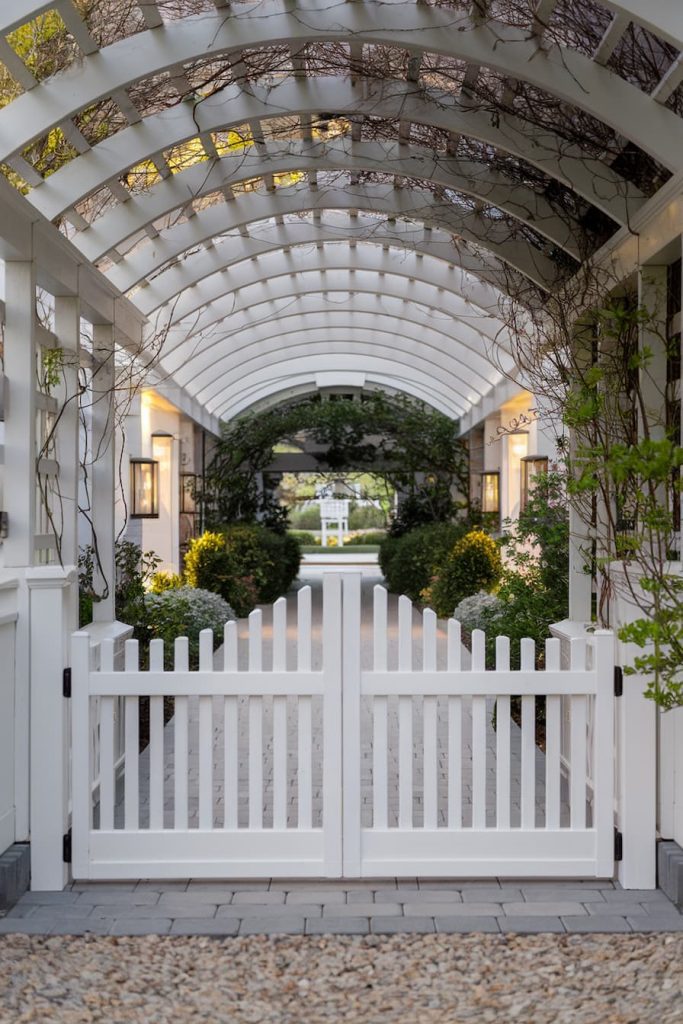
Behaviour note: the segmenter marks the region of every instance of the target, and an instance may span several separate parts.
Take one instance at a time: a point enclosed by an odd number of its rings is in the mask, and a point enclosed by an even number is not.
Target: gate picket
[[[188,829],[188,805],[189,801],[188,782],[189,729],[188,696],[176,696],[174,703],[174,829],[180,831]],[[183,673],[189,671],[189,645],[187,637],[177,637],[174,646],[174,672]]]
[[[510,695],[501,695],[496,698],[496,823],[497,829],[508,829],[510,825],[511,781],[510,761],[511,757],[510,726]],[[499,635],[496,639],[496,672],[508,672],[510,668],[510,639]]]
[[[287,696],[274,696],[273,701],[273,829],[283,829],[287,827]],[[285,598],[278,598],[273,607],[273,671],[286,671],[287,609],[287,602]]]
[[[388,828],[388,698],[383,696],[377,696],[372,699],[373,741],[373,828]],[[373,592],[373,667],[375,671],[387,671],[388,618],[387,611],[387,591],[382,586],[375,586]]]

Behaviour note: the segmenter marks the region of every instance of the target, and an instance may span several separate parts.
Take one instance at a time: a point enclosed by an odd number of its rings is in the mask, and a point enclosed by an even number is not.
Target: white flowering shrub
[[[457,604],[453,612],[453,617],[461,623],[462,628],[468,632],[478,629],[489,630],[496,627],[496,622],[502,617],[503,611],[502,603],[497,596],[486,591],[479,592],[463,599]]]
[[[199,633],[206,628],[214,631],[214,648],[223,642],[223,629],[225,622],[237,618],[229,604],[218,594],[202,589],[185,586],[179,588],[169,589],[157,594],[149,594],[145,597],[146,639],[163,639],[165,644],[165,663],[168,668],[172,666],[174,639],[179,636],[187,636],[189,641],[190,667],[197,667],[199,652]]]

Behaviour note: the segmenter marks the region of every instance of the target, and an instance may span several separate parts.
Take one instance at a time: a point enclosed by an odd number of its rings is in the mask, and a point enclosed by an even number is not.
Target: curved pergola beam
[[[363,171],[386,173],[427,182],[439,188],[470,197],[504,212],[510,219],[528,227],[578,260],[581,254],[576,238],[581,230],[577,222],[570,219],[564,221],[540,195],[525,187],[508,181],[487,167],[404,144],[384,142],[353,142],[350,138],[322,143],[292,142],[264,145],[259,152],[253,148],[246,153],[235,153],[223,156],[219,160],[221,187],[231,189],[259,177],[300,172],[305,174],[342,171],[351,174]],[[102,219],[113,225],[129,204],[125,203],[105,214]],[[212,183],[214,176],[208,163],[199,164],[200,177]],[[187,194],[190,170],[174,175]],[[471,232],[474,241],[482,241],[467,219],[463,219],[462,230]],[[93,230],[88,226],[74,238],[78,244]],[[498,233],[495,221],[490,232],[495,242]],[[161,183],[148,193],[167,191]]]
[[[230,420],[248,412],[265,409],[315,393],[329,384],[318,382],[327,380],[327,373],[307,372],[270,379],[266,385],[254,384],[243,390],[238,399],[225,406],[221,419]],[[405,394],[441,412],[450,418],[459,419],[460,413],[453,403],[436,395],[432,389],[417,384],[408,378],[393,374],[349,373],[345,375],[334,375],[342,387],[349,381],[355,381],[346,385],[350,388],[360,388],[365,391],[379,390],[385,393]]]
[[[424,309],[422,322],[438,321],[454,325],[467,324],[482,341],[495,342],[509,352],[506,335],[499,322],[494,322],[454,293],[435,286],[430,280],[416,277],[409,289],[406,285],[407,275],[341,267],[326,272],[316,269],[284,274],[270,281],[259,280],[235,293],[228,293],[219,280],[200,283],[180,300],[170,314],[159,320],[155,336],[166,338],[167,352],[172,352],[178,343],[193,348],[213,325],[230,317],[230,334],[256,320],[269,319],[287,312],[287,307],[309,295],[340,293],[349,297],[335,304],[351,307],[361,294],[373,296],[381,313],[383,301],[387,309],[392,300]]]
[[[650,0],[644,10],[642,0],[602,0],[603,5],[612,12],[626,16],[631,20],[661,38],[680,48],[680,42],[683,37],[683,12],[673,7],[670,0]],[[5,35],[41,14],[55,7],[55,0],[13,0],[12,4],[0,13],[0,33]],[[499,23],[491,17],[487,23],[494,25]]]
[[[357,42],[403,48],[415,53],[433,52],[492,69],[511,79],[520,79],[591,114],[640,147],[672,171],[683,165],[683,145],[679,117],[632,85],[577,51],[555,45],[544,51],[533,34],[496,23],[493,30],[487,22],[476,28],[466,15],[457,16],[451,9],[417,4],[392,4],[371,0],[360,3],[333,4],[320,10],[308,8],[303,18],[297,7],[274,1],[266,16],[258,5],[250,11],[223,6],[214,13],[207,12],[124,38],[21,95],[0,112],[0,137],[6,141],[0,152],[3,161],[90,105],[139,81],[183,64],[241,50],[286,44],[295,50],[307,43],[328,41]]]
[[[284,227],[279,229],[269,249],[257,256],[252,253],[232,252],[230,245],[217,245],[194,254],[177,267],[163,274],[136,296],[138,307],[149,316],[157,312],[156,329],[172,326],[197,312],[200,303],[211,303],[262,282],[269,282],[284,276],[315,271],[326,273],[332,271],[365,272],[408,279],[408,288],[403,284],[403,297],[410,300],[414,282],[418,281],[456,296],[458,317],[469,312],[470,323],[476,310],[476,331],[490,338],[496,337],[504,327],[500,307],[483,307],[475,302],[471,290],[463,286],[462,276],[445,262],[416,251],[386,248],[378,242],[363,242],[353,245],[343,240],[326,245],[316,240],[313,244],[292,244]],[[206,287],[202,295],[198,288],[199,284]]]
[[[247,93],[234,83],[195,107],[184,103],[149,117],[115,135],[63,166],[29,193],[29,200],[49,219],[57,218],[91,193],[164,150],[197,137],[278,116],[315,118],[321,111],[334,110],[341,117],[371,116],[422,124],[474,138],[530,163],[577,192],[623,226],[645,198],[640,191],[608,166],[561,142],[549,132],[541,133],[519,119],[502,115],[498,124],[492,121],[490,113],[471,109],[460,98],[443,92],[417,89],[414,84],[392,81],[366,83],[362,86],[343,79],[322,77],[285,80],[268,91],[258,87]],[[519,191],[518,206],[531,213],[540,197],[479,162],[451,160],[451,164],[460,166],[462,180],[473,179],[482,198],[496,206],[510,202],[510,190]],[[546,215],[540,209],[535,218],[541,221]]]
[[[341,151],[304,156],[297,151],[306,144],[295,144],[270,164],[259,163],[263,158],[240,155],[225,157],[209,165],[199,164],[165,179],[140,198],[132,199],[102,216],[91,226],[74,236],[74,243],[85,256],[96,262],[127,239],[162,217],[187,206],[188,202],[223,190],[263,174],[312,173],[327,170],[353,173],[360,169],[386,172],[387,165],[380,146],[372,145],[376,152],[372,159],[364,163],[363,158]],[[515,237],[508,223],[465,209],[459,211],[454,203],[442,202],[441,210],[449,207],[454,228],[462,238],[485,249],[541,287],[546,289],[558,281],[558,266],[554,261],[532,246],[528,240]],[[414,177],[422,170],[422,178],[426,180],[425,170],[433,174],[445,188],[449,177],[438,175],[438,161],[425,152],[425,159],[412,160],[406,157],[399,166],[389,166],[392,173]],[[326,198],[326,190],[322,181],[315,194],[322,203]],[[353,195],[353,185],[346,192]],[[437,168],[425,167],[425,162]],[[405,189],[412,194],[417,190]]]
[[[396,241],[397,246],[412,250],[416,241],[429,247],[430,254],[458,264],[453,273],[462,274],[473,302],[490,311],[499,307],[504,291],[497,281],[502,275],[500,267],[492,258],[487,265],[464,244],[458,246],[451,234],[432,225],[447,229],[451,221],[448,208],[443,208],[430,193],[424,193],[424,204],[417,209],[410,192],[391,186],[353,186],[350,192],[344,189],[325,190],[324,197],[311,191],[309,187],[254,193],[237,197],[234,201],[202,210],[188,220],[168,228],[153,240],[147,239],[106,272],[109,280],[122,291],[127,291],[147,278],[166,263],[175,260],[190,249],[218,236],[232,234],[238,253],[252,254],[252,244],[257,250],[262,233],[269,235],[273,224],[263,222],[309,213],[322,216],[350,214],[348,220],[357,225],[356,229],[322,220],[313,224],[307,223],[287,224],[287,230],[320,230],[320,241],[326,241],[326,232],[340,240],[353,239],[356,235]],[[385,215],[389,222],[380,222],[373,214]],[[253,224],[249,236],[242,233],[248,224]]]
[[[367,309],[337,312],[311,305],[304,311],[281,317],[276,321],[257,325],[232,336],[228,345],[225,337],[219,336],[209,348],[197,352],[191,360],[175,366],[175,375],[189,391],[196,392],[217,379],[219,372],[238,372],[240,363],[251,358],[252,354],[271,347],[283,349],[305,332],[313,332],[325,339],[352,337],[360,341],[364,335],[373,334],[395,342],[397,349],[407,343],[413,348],[416,342],[424,347],[424,355],[448,370],[471,391],[483,395],[502,375],[491,361],[471,347],[468,331],[462,328],[455,343],[451,335],[432,326],[407,317],[366,311]]]
[[[347,371],[353,369],[366,371],[382,367],[385,373],[394,372],[401,366],[406,374],[414,375],[414,379],[444,395],[448,394],[460,415],[476,400],[473,392],[461,385],[457,378],[446,376],[443,369],[416,353],[411,353],[392,344],[373,343],[371,352],[367,352],[367,342],[340,341],[317,338],[310,340],[304,336],[297,345],[290,346],[284,351],[276,348],[253,356],[239,368],[239,379],[226,386],[225,379],[234,372],[228,371],[197,395],[198,400],[214,415],[221,416],[224,405],[245,386],[258,379],[265,380],[270,373],[277,373],[282,364],[299,364],[300,368],[314,369],[318,372]],[[419,342],[415,342],[415,349],[419,351]]]

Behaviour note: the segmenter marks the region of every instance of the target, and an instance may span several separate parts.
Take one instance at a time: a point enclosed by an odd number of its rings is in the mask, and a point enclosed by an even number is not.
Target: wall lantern
[[[482,473],[481,478],[481,511],[484,513],[492,513],[499,514],[500,510],[500,502],[499,471]]]
[[[131,458],[131,508],[130,512],[131,518],[158,518],[159,514],[158,494],[159,470],[159,464],[155,459]]]

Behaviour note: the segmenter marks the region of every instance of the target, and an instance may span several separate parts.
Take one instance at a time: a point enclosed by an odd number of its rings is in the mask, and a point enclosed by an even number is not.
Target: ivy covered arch
[[[425,519],[446,519],[456,511],[459,495],[467,494],[468,462],[467,448],[459,436],[459,423],[427,405],[401,395],[389,396],[380,392],[361,393],[359,401],[325,400],[319,393],[258,412],[250,412],[225,425],[207,470],[202,496],[207,526],[214,527],[232,522],[260,520],[278,530],[286,528],[286,513],[267,489],[259,488],[259,475],[273,463],[275,446],[282,441],[294,442],[304,434],[316,445],[314,455],[320,471],[372,470],[414,506],[419,506]]]

